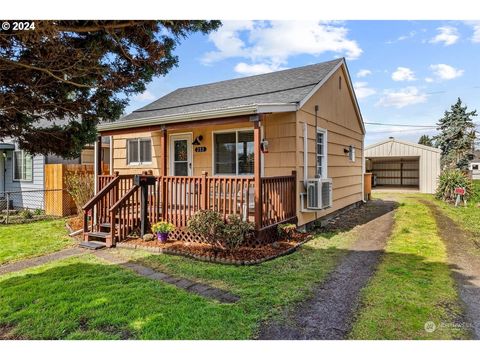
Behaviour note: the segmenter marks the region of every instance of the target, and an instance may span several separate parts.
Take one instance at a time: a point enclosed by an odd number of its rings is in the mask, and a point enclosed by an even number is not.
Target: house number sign
[[[195,152],[200,152],[198,153],[206,152],[207,148],[204,146],[200,146],[202,147],[197,147],[195,148]]]

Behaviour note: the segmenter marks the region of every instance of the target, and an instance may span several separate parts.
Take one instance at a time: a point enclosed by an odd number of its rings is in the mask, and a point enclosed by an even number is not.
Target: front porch
[[[155,176],[155,184],[148,187],[148,205],[147,214],[150,224],[162,220],[173,223],[177,229],[173,235],[174,240],[201,241],[198,235],[185,231],[189,220],[198,210],[211,210],[219,212],[226,220],[231,213],[254,225],[256,238],[248,240],[254,245],[264,241],[265,235],[269,229],[274,231],[277,223],[296,221],[296,183],[295,164],[279,164],[278,157],[286,142],[282,146],[276,137],[269,139],[273,152],[262,151],[263,134],[268,127],[269,133],[278,133],[278,124],[290,125],[291,121],[289,117],[275,119],[275,125],[266,126],[266,115],[256,115],[191,123],[167,124],[159,128],[141,129],[101,134],[113,137],[113,175],[102,175],[97,167],[97,193],[84,207],[84,231],[86,239],[103,238],[108,246],[114,246],[116,242],[124,240],[140,226],[140,188],[133,183],[134,174],[150,174]],[[278,165],[264,166],[267,162]]]
[[[186,229],[190,217],[199,210],[211,210],[219,212],[225,220],[231,214],[237,215],[243,220],[255,224],[256,238],[250,240],[252,246],[261,242],[262,235],[279,223],[296,220],[296,206],[295,189],[296,177],[295,173],[285,176],[261,177],[257,188],[254,177],[227,177],[209,176],[206,172],[200,176],[158,176],[154,185],[148,186],[148,201],[147,216],[150,223],[164,220],[173,223],[177,229],[172,235],[173,239],[188,241],[203,241],[195,234],[189,233]],[[116,242],[125,240],[131,233],[139,228],[141,217],[140,187],[133,182],[134,175],[98,175],[98,194],[84,206],[84,232],[86,239],[104,238],[107,246],[114,246]]]

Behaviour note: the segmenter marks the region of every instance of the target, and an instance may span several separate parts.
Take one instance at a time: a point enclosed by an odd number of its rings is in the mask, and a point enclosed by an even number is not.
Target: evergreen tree
[[[463,106],[461,99],[459,97],[457,102],[451,106],[450,112],[445,110],[444,117],[439,120],[437,124],[437,129],[440,133],[435,138],[436,146],[442,150],[442,167],[445,169],[453,169],[457,168],[463,170],[468,169],[468,155],[472,153],[473,146],[475,139],[475,126],[472,118],[477,115],[476,110],[471,111],[467,111],[467,106]]]
[[[178,58],[174,53],[175,47],[187,36],[198,33],[207,34],[221,26],[219,21],[191,20],[144,20],[140,21],[130,20],[91,20],[85,21],[73,20],[57,21],[35,21],[35,29],[28,31],[0,31],[0,141],[4,138],[15,138],[23,149],[32,154],[41,153],[52,153],[69,158],[78,156],[83,146],[95,139],[97,122],[102,121],[111,121],[120,117],[128,103],[129,97],[144,92],[148,83],[155,77],[164,76],[178,63]],[[63,126],[54,125],[56,119],[70,120],[68,124]]]
[[[418,143],[419,144],[429,146],[434,146],[433,141],[433,140],[430,136],[426,135],[422,135],[419,140]]]

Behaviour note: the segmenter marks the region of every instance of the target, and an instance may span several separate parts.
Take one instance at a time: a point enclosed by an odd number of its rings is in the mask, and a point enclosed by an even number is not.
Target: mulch
[[[163,253],[190,257],[199,260],[225,264],[248,265],[256,264],[288,254],[294,251],[302,244],[311,238],[309,234],[296,233],[290,241],[284,240],[262,246],[252,247],[241,247],[231,250],[221,249],[205,243],[199,243],[179,241],[170,241],[163,243],[156,240],[146,241],[140,238],[132,239],[117,244],[117,247],[144,250],[157,253]]]
[[[66,222],[69,228],[70,231],[70,228],[72,232],[82,229],[83,229],[83,219],[77,216],[75,216],[66,219]]]

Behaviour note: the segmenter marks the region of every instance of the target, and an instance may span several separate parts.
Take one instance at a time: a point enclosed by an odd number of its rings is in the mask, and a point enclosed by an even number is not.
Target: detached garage
[[[400,188],[417,190],[423,193],[435,193],[437,186],[438,178],[440,174],[440,166],[441,150],[431,147],[405,141],[390,138],[386,140],[366,147],[365,151],[366,167],[366,171],[373,173],[374,187],[381,188]]]

